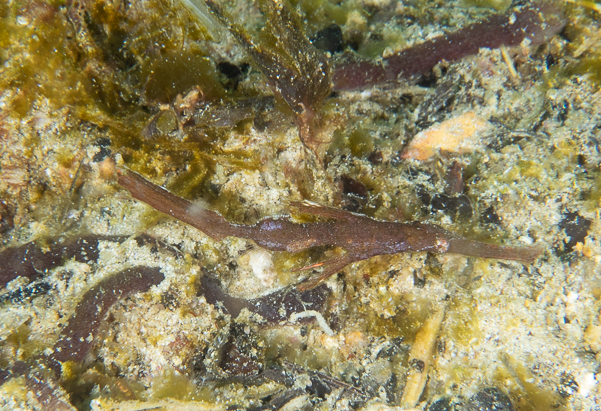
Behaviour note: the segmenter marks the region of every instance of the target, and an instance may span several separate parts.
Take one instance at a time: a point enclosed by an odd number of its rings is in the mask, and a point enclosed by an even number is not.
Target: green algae
[[[442,335],[446,336],[451,340],[458,344],[469,346],[475,340],[480,340],[483,336],[480,324],[481,319],[477,312],[473,296],[464,292],[458,292],[452,299],[447,309],[446,314],[447,322],[446,320]]]
[[[147,79],[144,91],[145,100],[164,103],[171,103],[177,96],[197,86],[202,90],[203,99],[210,101],[217,100],[225,96],[225,91],[219,82],[214,63],[208,56],[204,56],[201,50],[189,50],[183,51],[173,50],[163,54],[161,58],[154,61],[146,66],[140,76]]]
[[[363,157],[373,152],[374,147],[373,139],[368,129],[357,128],[350,133],[348,137],[348,144],[352,154],[357,157]]]
[[[93,100],[88,93],[89,82],[72,62],[76,60],[67,38],[71,28],[55,7],[45,4],[37,6],[43,10],[31,10],[37,7],[33,3],[28,10],[33,15],[21,14],[23,24],[18,24],[12,19],[6,18],[0,19],[0,47],[8,52],[3,75],[0,79],[0,88],[18,91],[11,100],[11,112],[22,118],[28,113],[39,96],[47,98],[54,109],[70,105],[78,106],[91,104]],[[13,5],[12,16],[19,14],[18,6]],[[36,11],[43,14],[39,18],[34,18]],[[21,57],[15,62],[15,56]]]
[[[511,4],[511,0],[463,0],[462,2],[465,7],[471,7],[488,8],[493,9],[499,12],[505,11]]]
[[[350,13],[355,12],[361,15],[367,16],[367,14],[358,1],[354,0],[345,0],[338,2],[326,2],[319,0],[294,0],[290,3],[296,7],[305,22],[309,33],[314,33],[332,24],[344,25],[347,21]]]
[[[496,368],[494,378],[499,386],[509,386],[508,390],[510,395],[514,400],[517,408],[521,411],[540,411],[554,409],[561,411],[566,409],[558,393],[552,390],[543,388],[532,382],[535,378],[525,365],[519,362],[508,354],[501,354],[501,364]]]
[[[567,73],[567,77],[571,77],[573,75],[580,75],[584,76],[589,80],[593,82],[597,87],[601,87],[601,53],[589,55],[583,58]]]
[[[214,400],[214,396],[210,395],[210,390],[198,386],[188,377],[179,373],[174,370],[167,370],[159,376],[153,378],[151,388],[150,399],[171,398],[188,401],[209,401]]]

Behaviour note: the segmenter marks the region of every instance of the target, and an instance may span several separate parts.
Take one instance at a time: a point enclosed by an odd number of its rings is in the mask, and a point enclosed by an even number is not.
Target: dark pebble
[[[559,230],[565,230],[565,234],[570,237],[567,243],[564,243],[563,249],[563,253],[568,253],[573,251],[573,249],[578,242],[583,243],[589,231],[592,221],[581,216],[576,212],[567,211],[563,216],[563,218],[558,225]],[[558,249],[559,254],[562,254],[562,252]]]
[[[558,394],[563,398],[568,398],[579,390],[579,386],[571,374],[563,374],[560,379],[560,382],[557,389]]]
[[[515,411],[509,397],[497,388],[492,387],[490,388],[485,388],[470,398],[466,405],[466,411]]]
[[[463,409],[460,403],[453,399],[449,397],[442,397],[429,405],[428,411],[462,411]]]
[[[105,147],[101,147],[99,151],[94,156],[92,161],[97,163],[101,162],[106,159],[106,158],[111,156],[111,151],[110,149]]]
[[[333,24],[328,27],[319,31],[312,40],[313,45],[318,49],[332,53],[341,52],[343,51],[343,36],[341,28],[337,24]]]
[[[220,82],[226,90],[231,91],[235,91],[240,83],[248,72],[250,67],[248,64],[244,63],[240,66],[227,62],[220,62],[217,66],[217,70],[220,75]]]
[[[491,224],[492,225],[497,225],[497,226],[501,224],[501,219],[497,214],[493,206],[490,206],[484,210],[480,218],[480,220],[483,224],[487,225]]]

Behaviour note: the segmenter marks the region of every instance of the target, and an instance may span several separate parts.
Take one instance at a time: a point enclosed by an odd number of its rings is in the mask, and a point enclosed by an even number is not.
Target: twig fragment
[[[438,336],[444,315],[444,310],[440,310],[429,317],[418,331],[415,338],[410,354],[409,361],[411,368],[408,373],[407,380],[401,401],[402,406],[411,408],[416,406],[427,382],[428,374],[431,366],[435,343]]]

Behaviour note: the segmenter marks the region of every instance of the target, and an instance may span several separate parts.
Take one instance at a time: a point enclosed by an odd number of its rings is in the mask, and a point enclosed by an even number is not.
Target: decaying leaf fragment
[[[305,145],[315,151],[322,144],[315,135],[316,112],[322,102],[329,94],[331,89],[330,72],[327,58],[314,47],[305,35],[299,23],[283,0],[261,0],[259,5],[267,20],[265,26],[260,33],[263,41],[257,43],[240,24],[234,24],[217,3],[212,0],[207,0],[207,4],[229,29],[241,44],[245,47],[257,66],[263,73],[276,94],[283,99],[294,112],[299,129],[300,137]]]

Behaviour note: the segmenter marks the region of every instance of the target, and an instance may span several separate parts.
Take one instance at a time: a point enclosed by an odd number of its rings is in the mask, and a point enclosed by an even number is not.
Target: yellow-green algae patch
[[[502,386],[507,387],[511,397],[515,400],[516,406],[520,411],[534,411],[556,409],[561,411],[566,409],[561,398],[555,391],[543,388],[532,382],[535,378],[525,365],[519,362],[510,355],[502,352],[500,360],[501,361],[495,371],[494,379]]]
[[[463,0],[462,2],[465,6],[470,7],[477,7],[490,8],[500,12],[505,11],[511,4],[511,0]]]
[[[212,395],[209,389],[198,386],[188,377],[179,373],[174,370],[166,370],[160,375],[153,378],[151,385],[149,396],[150,399],[171,398],[187,401],[210,401],[214,400],[214,395]]]
[[[463,291],[458,291],[451,300],[446,311],[446,320],[442,335],[447,336],[455,343],[467,347],[475,341],[482,339],[483,335],[480,323],[481,319],[477,311],[474,298],[469,294]]]

